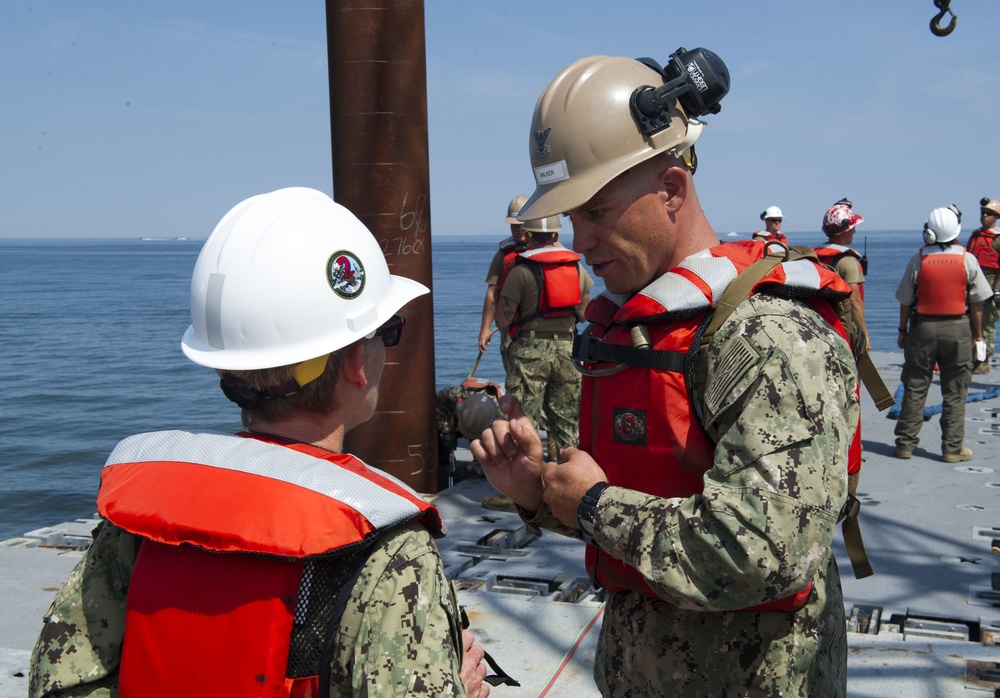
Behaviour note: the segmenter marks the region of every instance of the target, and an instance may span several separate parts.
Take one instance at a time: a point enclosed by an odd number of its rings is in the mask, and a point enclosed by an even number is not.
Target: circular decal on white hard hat
[[[327,264],[327,273],[328,281],[333,291],[339,296],[345,299],[354,299],[364,290],[366,273],[360,261],[353,253],[341,250],[331,255]]]

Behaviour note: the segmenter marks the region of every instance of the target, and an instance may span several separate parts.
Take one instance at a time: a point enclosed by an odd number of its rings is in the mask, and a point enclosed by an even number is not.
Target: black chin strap
[[[241,379],[230,373],[225,373],[220,379],[220,387],[227,398],[243,409],[254,409],[263,400],[287,397],[295,394],[301,389],[294,379],[290,379],[280,386],[263,391],[258,391],[251,388]]]

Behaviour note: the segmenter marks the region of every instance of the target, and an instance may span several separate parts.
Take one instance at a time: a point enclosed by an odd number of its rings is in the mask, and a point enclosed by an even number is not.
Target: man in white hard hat
[[[924,407],[936,364],[939,368],[943,402],[940,422],[942,458],[947,464],[972,460],[973,452],[964,446],[965,405],[973,361],[973,343],[982,340],[983,302],[992,297],[992,288],[986,281],[975,258],[958,243],[961,215],[957,207],[953,205],[932,210],[924,226],[923,234],[924,246],[910,259],[896,292],[900,305],[900,318],[897,345],[904,350],[904,364],[901,377],[905,391],[895,430],[895,454],[897,458],[911,459],[919,442]]]
[[[518,216],[527,220],[566,212],[573,222],[574,247],[608,289],[587,307],[588,329],[579,336],[573,355],[584,373],[579,448],[564,448],[561,463],[546,462],[534,427],[510,394],[500,400],[511,421],[496,421],[472,447],[492,483],[515,501],[527,523],[583,538],[592,579],[607,590],[605,617],[597,649],[595,677],[604,696],[846,695],[846,630],[839,576],[830,546],[839,512],[846,501],[848,453],[859,414],[855,362],[844,334],[824,319],[828,298],[846,298],[850,290],[835,274],[805,258],[767,257],[764,243],[749,240],[722,244],[702,210],[694,184],[694,143],[703,129],[702,115],[716,112],[730,81],[725,64],[708,50],[677,50],[663,69],[650,59],[592,56],[571,64],[550,83],[536,103],[528,146],[537,188]],[[717,329],[706,324],[733,281],[747,268],[765,270]],[[713,334],[699,350],[699,329]],[[704,364],[691,354],[708,353]]]
[[[519,253],[526,249],[527,237],[522,225],[515,217],[529,197],[522,194],[514,197],[509,203],[505,222],[510,225],[511,236],[500,242],[499,248],[493,257],[486,277],[487,289],[483,304],[481,324],[478,342],[480,352],[485,351],[491,340],[494,330],[492,329],[499,295]],[[508,358],[509,337],[502,333],[500,346],[501,358],[505,371],[509,371]]]
[[[48,610],[31,662],[30,695],[228,696],[410,696],[416,684],[425,695],[487,696],[483,652],[463,629],[459,610],[433,539],[444,534],[439,513],[405,485],[343,451],[344,435],[374,414],[387,349],[400,343],[405,320],[396,311],[429,290],[412,280],[391,275],[376,240],[358,219],[323,193],[294,187],[247,199],[230,211],[207,239],[195,266],[191,286],[192,323],[181,344],[188,359],[217,371],[225,395],[239,406],[245,431],[234,436],[173,431],[137,435],[120,442],[103,469],[97,507],[104,520],[92,545]]]
[[[851,315],[857,330],[864,339],[864,351],[870,351],[871,346],[866,324],[864,310],[864,285],[865,281],[862,256],[851,247],[857,226],[864,221],[863,217],[855,212],[850,201],[842,199],[826,211],[821,228],[828,239],[828,243],[814,248],[821,262],[832,267],[851,288]]]
[[[980,217],[981,227],[973,232],[968,241],[967,249],[978,261],[986,279],[993,291],[993,296],[984,302],[983,311],[982,332],[986,347],[986,360],[976,362],[973,374],[988,374],[990,365],[990,360],[995,351],[996,324],[1000,317],[1000,229],[997,224],[1000,219],[1000,201],[984,196],[980,201]]]
[[[787,245],[788,241],[786,235],[780,231],[783,219],[783,215],[781,209],[776,206],[769,206],[760,214],[760,218],[765,224],[765,229],[756,231],[752,234],[752,239],[767,242],[776,241]]]

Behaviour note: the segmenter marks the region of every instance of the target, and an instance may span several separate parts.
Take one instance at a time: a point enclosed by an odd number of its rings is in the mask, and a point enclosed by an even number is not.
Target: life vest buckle
[[[849,493],[846,501],[842,509],[840,518],[846,522],[850,523],[856,520],[860,512],[861,504],[855,495]]]

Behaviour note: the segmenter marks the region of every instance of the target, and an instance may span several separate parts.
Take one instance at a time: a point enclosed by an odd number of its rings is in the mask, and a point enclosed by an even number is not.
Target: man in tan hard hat
[[[558,215],[524,222],[528,248],[519,255],[500,295],[496,320],[497,327],[510,335],[509,364],[505,390],[515,395],[534,423],[546,431],[549,460],[557,460],[563,447],[577,445],[581,377],[571,363],[571,351],[577,323],[582,321],[594,282],[580,262],[580,255],[558,245],[558,234],[561,229]]]
[[[31,660],[29,696],[411,696],[488,696],[482,651],[468,634],[434,539],[444,535],[440,515],[419,494],[343,450],[345,434],[374,415],[387,351],[401,342],[404,320],[397,312],[428,288],[390,273],[377,241],[355,216],[320,191],[290,187],[248,199],[229,211],[206,241],[191,277],[191,323],[180,344],[190,361],[217,371],[223,393],[239,407],[244,430],[236,435],[165,431],[130,436],[117,446],[103,468],[97,506],[103,520],[90,547],[49,609]]]
[[[978,362],[973,371],[976,375],[989,373],[990,360],[995,350],[996,324],[1000,317],[1000,229],[997,225],[1000,214],[1000,202],[985,196],[980,202],[981,227],[973,232],[966,246],[968,250],[978,261],[987,281],[993,290],[993,296],[983,303],[982,334],[986,345],[986,361]]]
[[[535,427],[511,394],[500,401],[511,420],[497,420],[472,446],[493,485],[513,499],[526,523],[584,539],[589,573],[607,592],[604,621],[597,649],[595,677],[604,696],[845,695],[847,646],[843,599],[831,544],[838,515],[846,501],[849,451],[860,412],[854,359],[844,334],[823,318],[833,312],[828,299],[845,299],[850,291],[838,275],[804,257],[765,257],[765,243],[748,240],[722,244],[703,211],[694,184],[694,144],[703,130],[702,115],[717,112],[730,80],[725,64],[710,51],[677,49],[663,69],[650,59],[592,56],[567,66],[546,88],[535,105],[528,147],[537,188],[518,216],[525,220],[565,213],[573,220],[573,247],[608,288],[587,307],[588,329],[578,337],[573,356],[583,373],[579,448],[564,448],[561,462],[546,461]],[[763,274],[746,289],[733,280],[750,268]],[[725,320],[717,327],[708,323],[713,311]]]
[[[508,275],[513,267],[515,256],[526,248],[526,235],[521,222],[515,217],[528,198],[526,195],[517,195],[509,203],[505,222],[510,225],[511,236],[503,240],[493,257],[486,277],[487,289],[483,304],[481,326],[478,341],[480,353],[491,343],[492,329],[498,298]],[[510,339],[502,334],[500,348],[501,358],[505,371],[509,371],[507,350]]]

